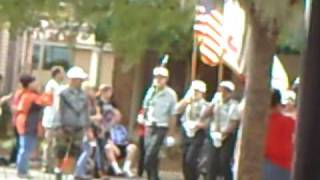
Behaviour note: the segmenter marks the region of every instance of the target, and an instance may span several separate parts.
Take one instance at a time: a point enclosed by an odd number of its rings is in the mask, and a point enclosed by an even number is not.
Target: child
[[[123,174],[127,176],[125,177],[131,178],[135,176],[135,174],[131,171],[131,167],[135,159],[137,150],[137,146],[129,141],[128,133],[126,129],[123,125],[120,124],[121,120],[121,113],[117,110],[115,110],[115,115],[112,121],[112,125],[110,131],[110,138],[107,143],[105,147],[107,158],[108,160],[111,164],[112,169],[116,176],[117,175],[121,175]],[[118,162],[118,158],[125,158],[125,161],[122,170],[119,166]]]

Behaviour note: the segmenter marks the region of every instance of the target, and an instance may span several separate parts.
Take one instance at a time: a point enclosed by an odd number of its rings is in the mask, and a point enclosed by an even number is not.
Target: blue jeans
[[[268,160],[265,160],[264,164],[263,165],[263,180],[290,180],[290,171],[275,164]]]
[[[98,170],[101,170],[101,163],[102,155],[100,152],[98,145],[94,147],[93,147],[88,143],[90,142],[84,142],[82,148],[82,152],[77,162],[74,174],[77,177],[85,177],[88,175],[93,175],[87,172],[93,172],[95,167],[89,167],[94,169],[88,169],[88,161],[92,160],[94,164]]]
[[[19,149],[17,159],[17,166],[18,174],[28,174],[29,164],[29,160],[31,155],[37,144],[37,137],[33,135],[20,135],[19,138]]]

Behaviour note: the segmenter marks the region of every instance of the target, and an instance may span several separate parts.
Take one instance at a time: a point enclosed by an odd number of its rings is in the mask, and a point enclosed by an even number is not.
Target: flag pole
[[[197,43],[196,38],[194,38],[193,45],[192,58],[191,73],[191,80],[195,80],[196,79],[197,63]]]
[[[224,64],[222,60],[221,60],[219,64],[218,71],[218,84],[223,80],[224,70]]]
[[[223,82],[224,74],[224,64],[223,59],[224,55],[226,52],[226,50],[224,49],[220,57],[220,60],[218,68],[218,85],[222,80]]]

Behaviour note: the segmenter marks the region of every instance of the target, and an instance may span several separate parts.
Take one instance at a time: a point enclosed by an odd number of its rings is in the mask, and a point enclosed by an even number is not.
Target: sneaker
[[[125,173],[121,171],[116,172],[114,174],[115,176],[119,176],[120,177],[125,175]]]
[[[125,176],[129,178],[134,178],[135,176],[136,175],[132,172],[130,171],[132,170],[125,170],[123,171]]]
[[[124,172],[120,169],[113,169],[114,175],[117,176],[123,176],[124,174]]]

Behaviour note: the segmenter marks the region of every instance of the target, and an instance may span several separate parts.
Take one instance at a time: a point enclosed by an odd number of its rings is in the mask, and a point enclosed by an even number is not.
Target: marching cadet
[[[235,100],[232,97],[235,90],[235,86],[232,82],[228,81],[222,81],[219,85],[218,91],[214,97],[211,104],[208,108],[206,112],[210,112],[213,117],[212,121],[210,122],[209,133],[210,150],[208,152],[208,170],[207,179],[212,180],[222,176],[223,179],[228,180],[233,180],[232,169],[232,160],[234,153],[235,146],[237,137],[237,131],[240,123],[240,116],[239,103]],[[206,117],[204,114],[202,118]]]
[[[159,162],[159,154],[160,148],[163,143],[169,130],[169,135],[172,135],[174,132],[176,123],[174,113],[175,115],[175,108],[177,100],[177,96],[175,91],[167,85],[169,77],[169,72],[166,68],[162,67],[156,67],[153,71],[154,78],[152,86],[148,90],[143,102],[144,114],[144,123],[146,127],[145,144],[145,159],[144,166],[148,176],[148,180],[159,180],[158,168]]]
[[[190,88],[184,98],[177,104],[176,108],[177,114],[183,114],[181,121],[182,121],[183,153],[183,172],[185,180],[195,180],[199,179],[200,173],[198,169],[198,162],[204,142],[206,135],[205,129],[206,127],[206,122],[200,120],[200,116],[203,111],[208,107],[208,103],[204,97],[207,90],[206,85],[203,81],[196,80],[192,82],[192,83]]]

